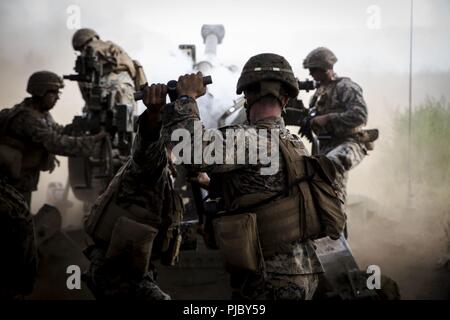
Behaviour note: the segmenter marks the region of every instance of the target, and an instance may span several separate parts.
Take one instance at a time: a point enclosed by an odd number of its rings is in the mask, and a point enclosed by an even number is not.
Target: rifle
[[[82,115],[74,117],[71,123],[65,129],[65,133],[77,136],[84,136],[96,134],[102,131],[107,132],[109,137],[105,141],[98,152],[98,158],[69,157],[69,175],[70,183],[76,197],[84,202],[92,202],[98,193],[105,188],[114,174],[120,167],[131,153],[131,147],[134,134],[134,112],[129,106],[116,103],[116,91],[108,87],[103,78],[107,75],[104,69],[104,65],[99,59],[98,55],[92,47],[88,47],[77,57],[74,69],[76,73],[62,76],[65,80],[78,81],[85,104]],[[100,189],[93,192],[92,188]],[[97,178],[100,184],[94,182]]]
[[[317,154],[319,150],[319,139],[314,133],[311,126],[311,120],[317,115],[317,111],[315,107],[306,108],[302,100],[295,99],[291,99],[288,103],[283,116],[286,125],[298,126],[299,130],[298,132],[301,137],[305,137],[312,145],[312,154]],[[318,83],[312,80],[307,79],[304,81],[297,80],[298,82],[299,90],[308,92],[317,88],[318,87]]]

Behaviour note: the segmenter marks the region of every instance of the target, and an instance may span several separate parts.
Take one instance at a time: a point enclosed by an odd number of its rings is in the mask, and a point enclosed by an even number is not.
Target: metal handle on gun
[[[171,80],[166,84],[168,88],[168,93],[171,100],[172,101],[176,100],[176,91],[177,81],[175,80]],[[144,96],[144,92],[142,91],[138,91],[134,93],[134,100],[137,101],[142,100]],[[211,76],[207,76],[203,77],[203,84],[204,86],[208,85],[212,83],[212,79]]]

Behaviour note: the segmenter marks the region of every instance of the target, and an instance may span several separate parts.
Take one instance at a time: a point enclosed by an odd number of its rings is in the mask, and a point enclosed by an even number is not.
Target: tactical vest
[[[323,156],[315,157],[306,156],[304,148],[296,141],[280,137],[280,149],[286,164],[286,172],[288,179],[288,186],[286,194],[271,196],[254,205],[248,206],[246,202],[247,197],[242,197],[234,202],[243,211],[256,213],[259,238],[264,257],[269,257],[278,252],[283,252],[284,245],[297,240],[315,239],[327,236],[337,239],[344,229],[346,218],[343,208],[343,204],[337,193],[334,185],[335,169],[330,160]]]
[[[174,242],[178,242],[178,247],[181,240],[178,233],[182,218],[183,210],[183,206],[181,198],[173,190],[172,182],[168,181],[164,190],[161,221],[158,224],[146,208],[133,204],[124,208],[118,201],[118,192],[121,184],[122,178],[131,162],[127,161],[117,173],[110,183],[107,189],[102,195],[98,197],[85,221],[85,229],[89,236],[93,239],[95,243],[108,247],[110,243],[116,225],[121,217],[125,217],[140,224],[149,226],[158,229],[157,244],[153,246],[156,255],[164,257],[164,253],[173,250],[169,255],[173,254],[177,255],[178,248],[174,246]],[[166,258],[161,260],[167,264],[173,264],[175,257]]]
[[[333,102],[332,98],[335,93],[336,88],[339,82],[345,79],[350,79],[345,77],[339,77],[326,86],[322,86],[317,89],[312,98],[310,103],[310,107],[315,107],[317,111],[317,115],[323,115],[331,113],[341,113],[346,111],[346,106],[339,103],[337,104]],[[344,138],[355,134],[361,131],[362,126],[357,127],[350,130],[344,133],[337,133],[332,125],[327,125],[318,132],[319,140],[321,136],[330,136],[334,138]]]
[[[20,176],[20,172],[37,170],[46,171],[54,167],[54,163],[56,160],[55,156],[47,151],[43,146],[32,142],[30,138],[23,140],[10,134],[9,127],[12,120],[25,111],[27,100],[22,103],[14,106],[13,108],[1,110],[0,115],[0,163],[8,163],[11,165],[5,170],[14,178],[18,178]],[[11,162],[12,158],[16,160],[15,162]]]

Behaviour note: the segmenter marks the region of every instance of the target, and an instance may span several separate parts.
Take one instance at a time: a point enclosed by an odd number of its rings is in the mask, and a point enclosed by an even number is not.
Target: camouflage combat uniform
[[[311,299],[318,282],[318,273],[323,272],[321,264],[316,254],[313,241],[295,241],[284,246],[284,250],[270,257],[265,257],[265,265],[266,277],[250,273],[239,273],[231,274],[231,284],[234,298],[255,299]],[[235,209],[240,198],[253,199],[253,203],[257,203],[262,199],[286,190],[287,184],[287,179],[284,169],[285,165],[284,160],[280,155],[278,171],[272,175],[261,175],[260,170],[263,165],[259,163],[254,165],[239,164],[235,158],[232,164],[208,164],[204,163],[187,165],[192,170],[207,172],[211,176],[210,193],[222,196],[224,209],[229,210]],[[164,111],[162,136],[166,143],[170,144],[171,133],[178,128],[187,129],[194,137],[194,122],[200,120],[197,104],[192,98],[187,98],[166,106]],[[269,129],[278,129],[280,136],[296,141],[304,148],[298,137],[291,135],[285,127],[283,118],[266,118],[252,125],[247,124],[225,127],[220,130],[225,136],[228,129]],[[249,151],[249,140],[246,140],[245,149],[246,155]],[[234,142],[235,154],[237,158],[238,143]]]
[[[25,198],[29,206],[31,201],[31,192],[37,190],[37,186],[39,179],[40,171],[53,171],[57,162],[55,155],[70,156],[88,156],[92,155],[97,145],[93,137],[74,137],[63,133],[64,127],[56,123],[49,112],[41,112],[33,108],[31,98],[26,98],[24,101],[16,105],[11,110],[6,110],[8,114],[6,121],[2,122],[3,127],[0,139],[0,143],[8,145],[18,150],[22,153],[21,167],[19,177],[10,182]]]
[[[142,71],[140,65],[136,65],[138,62],[133,61],[125,51],[121,47],[110,41],[105,41],[98,39],[93,39],[84,50],[93,50],[103,67],[103,75],[101,84],[107,89],[103,94],[107,94],[112,93],[114,101],[116,105],[126,105],[130,114],[135,114],[137,105],[133,95],[136,90],[135,87],[138,87],[146,82],[145,76]],[[85,101],[88,101],[89,87],[83,82],[79,82],[80,90]]]
[[[143,300],[166,300],[171,298],[156,285],[156,271],[150,262],[149,269],[135,275],[129,272],[131,266],[127,261],[125,255],[121,258],[111,259],[105,256],[110,244],[111,228],[107,229],[107,225],[114,226],[119,216],[126,216],[138,222],[158,229],[158,234],[153,243],[152,251],[148,253],[152,261],[159,258],[163,261],[176,259],[177,251],[172,257],[171,245],[176,239],[182,217],[182,199],[173,191],[172,171],[165,147],[159,139],[159,130],[153,131],[145,126],[146,111],[139,118],[139,128],[133,146],[132,156],[111,181],[107,189],[96,201],[85,223],[86,230],[93,240],[93,245],[86,250],[87,255],[91,262],[86,279],[91,289],[98,299],[114,299],[121,298]],[[114,202],[114,206],[109,205]]]
[[[349,171],[360,163],[367,153],[365,145],[358,140],[357,132],[366,124],[367,118],[367,109],[360,86],[348,78],[337,78],[326,85],[320,86],[313,95],[310,106],[316,108],[318,116],[327,114],[330,118],[329,123],[317,132],[320,144],[320,148],[319,153],[327,156],[335,165],[338,172],[338,181],[345,192]]]
[[[36,245],[32,217],[24,198],[11,186],[6,181],[4,177],[0,177],[0,250],[2,253],[2,262],[0,265],[0,299],[9,299],[20,298],[20,296],[30,294],[33,289],[37,268],[37,258]]]

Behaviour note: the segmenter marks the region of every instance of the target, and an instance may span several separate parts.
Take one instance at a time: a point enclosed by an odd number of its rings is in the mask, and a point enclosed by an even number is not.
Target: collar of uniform
[[[51,118],[49,111],[40,111],[34,108],[33,109],[32,98],[30,97],[28,97],[24,99],[22,103],[21,103],[23,107],[28,109],[29,110],[34,114],[40,117],[44,117],[46,120],[47,121],[50,116]]]
[[[31,107],[32,105],[32,98],[30,97],[28,97],[24,99],[22,103],[23,105],[27,107]]]
[[[286,128],[285,127],[284,119],[281,117],[270,117],[262,119],[261,119],[255,122],[253,125],[258,126],[268,126],[277,128],[282,129]]]

